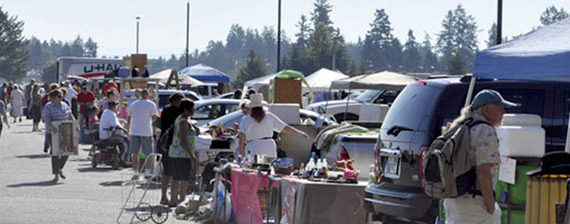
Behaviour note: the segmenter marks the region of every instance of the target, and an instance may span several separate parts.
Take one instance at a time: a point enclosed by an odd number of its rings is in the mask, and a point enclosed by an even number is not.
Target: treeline
[[[400,72],[415,72],[461,74],[472,71],[478,49],[478,39],[477,32],[479,28],[474,18],[460,5],[446,13],[441,20],[441,30],[433,33],[433,37],[427,33],[419,34],[410,29],[406,38],[401,40],[395,36],[387,10],[377,9],[366,33],[354,43],[347,42],[340,30],[331,19],[332,5],[326,0],[315,0],[313,10],[300,17],[292,40],[282,31],[281,56],[281,68],[298,70],[308,75],[323,67],[339,71],[352,75],[388,70]],[[247,28],[234,23],[223,41],[210,41],[203,51],[194,50],[189,56],[189,65],[200,63],[217,68],[222,71],[236,77],[236,87],[247,80],[276,71],[277,33],[272,27],[265,27],[260,30]],[[8,29],[0,29],[0,43],[0,77],[12,80],[21,79],[31,70],[45,74],[53,74],[53,63],[59,56],[83,56],[102,57],[97,53],[98,43],[90,37],[85,41],[79,35],[75,40],[67,42],[52,40],[42,41],[34,37],[26,39],[22,36],[23,22],[5,12],[0,6],[0,26]],[[180,52],[167,58],[161,57],[148,60],[150,73],[169,68],[180,69],[185,67],[186,57]],[[552,6],[546,9],[540,16],[539,20],[542,25],[547,25],[569,16],[564,9]],[[488,46],[492,46],[496,39],[496,24],[489,28]],[[418,35],[423,37],[422,41],[416,40]]]

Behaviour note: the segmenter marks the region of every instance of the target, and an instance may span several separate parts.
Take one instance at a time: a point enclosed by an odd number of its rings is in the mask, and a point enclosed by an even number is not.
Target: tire
[[[335,114],[334,116],[337,122],[340,123],[343,121],[347,120],[348,121],[357,121],[359,118],[359,116],[355,114],[350,113],[346,113],[346,120],[345,117],[345,113]]]

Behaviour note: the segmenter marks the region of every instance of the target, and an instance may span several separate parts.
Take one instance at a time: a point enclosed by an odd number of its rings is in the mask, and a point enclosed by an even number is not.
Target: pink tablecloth
[[[262,213],[260,207],[257,193],[260,188],[269,186],[269,180],[267,175],[260,175],[256,173],[248,173],[244,172],[240,169],[231,169],[232,195],[232,205],[236,218],[237,224],[248,224],[252,223],[259,224],[263,223]]]

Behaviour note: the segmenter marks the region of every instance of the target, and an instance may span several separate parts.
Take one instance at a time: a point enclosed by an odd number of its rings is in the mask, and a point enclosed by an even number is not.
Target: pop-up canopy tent
[[[306,77],[306,80],[313,91],[317,92],[318,91],[328,91],[333,81],[344,79],[348,78],[348,76],[341,73],[342,72],[334,71],[325,68],[321,68],[321,69]],[[303,92],[305,92],[309,91],[309,88],[305,87],[303,87]]]
[[[178,83],[181,84],[193,85],[196,84],[202,84],[204,83],[191,77],[186,75],[178,74],[176,70],[172,69],[167,69],[162,71],[161,71],[151,75],[150,78],[153,78],[158,79],[163,83],[167,83],[169,80],[174,82],[175,83],[176,83],[176,79],[178,79]]]
[[[372,89],[395,90],[401,90],[408,84],[413,82],[417,80],[415,77],[398,73],[391,72],[387,71],[382,72],[357,76],[332,82],[331,88],[338,89]]]
[[[511,41],[489,48],[478,53],[474,69],[473,76],[477,78],[514,79],[524,80],[555,81],[570,82],[570,17],[550,25],[542,27]],[[472,78],[466,101],[466,106],[470,102],[476,80]],[[565,151],[570,153],[570,125],[569,127]]]
[[[261,86],[269,86],[270,83],[272,79],[274,79],[277,75],[279,73],[273,73],[275,74],[271,74],[267,75],[254,79],[247,81],[244,84],[244,91],[248,89],[249,88],[254,88],[257,92]]]
[[[200,64],[190,66],[183,69],[179,71],[180,74],[184,74],[189,76],[200,81],[205,82],[222,83],[226,83],[230,82],[230,81],[229,77],[220,71],[214,68]]]
[[[473,73],[475,77],[505,79],[543,80],[558,81],[570,81],[570,17],[550,25],[542,27],[538,29],[513,40],[487,49],[478,53]]]

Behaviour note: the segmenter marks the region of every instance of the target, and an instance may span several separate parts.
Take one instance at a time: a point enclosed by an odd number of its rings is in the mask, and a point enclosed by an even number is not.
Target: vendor
[[[288,125],[272,113],[263,108],[268,105],[263,99],[263,94],[254,94],[250,96],[250,102],[245,105],[251,110],[251,114],[243,117],[239,126],[239,152],[242,156],[246,155],[243,153],[252,154],[265,155],[269,157],[277,158],[276,144],[272,138],[274,131],[298,135],[303,137],[309,140],[309,136],[305,133]]]

